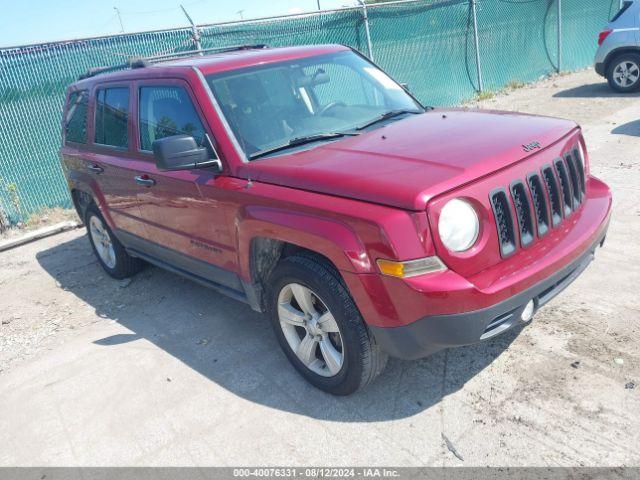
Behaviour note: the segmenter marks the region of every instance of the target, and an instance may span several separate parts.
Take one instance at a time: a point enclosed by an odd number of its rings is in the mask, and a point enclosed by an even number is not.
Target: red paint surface
[[[87,146],[68,145],[62,148],[63,166],[71,188],[91,193],[110,225],[239,274],[245,280],[251,279],[249,253],[252,238],[265,237],[282,240],[322,253],[340,270],[367,323],[379,326],[395,326],[410,323],[426,315],[456,313],[486,307],[515,294],[544,279],[582,254],[606,228],[612,200],[607,186],[589,175],[586,198],[579,209],[549,234],[507,259],[500,259],[495,225],[487,193],[539,169],[581,141],[580,131],[573,122],[551,118],[486,111],[438,110],[400,120],[369,132],[293,153],[245,163],[215,110],[195,68],[207,73],[342,50],[340,46],[314,46],[252,51],[175,61],[146,68],[93,77],[70,86],[70,90],[88,88],[93,99],[96,86],[130,84],[132,104],[129,127],[132,142],[126,150],[109,149],[89,142]],[[137,89],[142,84],[180,84],[187,88],[224,164],[222,174],[207,169],[167,173],[157,170],[152,154],[140,151],[137,128]],[[481,216],[481,239],[469,252],[454,255],[443,247],[435,230],[440,209],[449,198],[464,197],[473,203]],[[408,260],[437,254],[450,270],[403,280],[379,275],[375,262],[378,258]],[[135,184],[135,175],[147,175],[157,183],[150,188]],[[537,141],[542,145],[542,150],[524,154],[522,145]],[[89,174],[85,166],[95,163],[105,169],[102,175]],[[93,117],[93,104],[89,105],[89,118]],[[89,121],[89,139],[94,132]]]

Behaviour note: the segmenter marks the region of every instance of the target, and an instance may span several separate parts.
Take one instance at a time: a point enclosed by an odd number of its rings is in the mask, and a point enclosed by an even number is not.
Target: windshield
[[[389,120],[403,118],[403,111],[410,113],[422,112],[423,108],[394,81],[386,74],[358,55],[350,51],[341,52],[282,62],[219,73],[207,76],[207,81],[240,145],[249,159],[271,151],[281,151],[283,145],[295,146],[301,144],[300,139],[319,141],[339,138],[339,134],[363,128],[374,128],[382,123],[376,120]]]

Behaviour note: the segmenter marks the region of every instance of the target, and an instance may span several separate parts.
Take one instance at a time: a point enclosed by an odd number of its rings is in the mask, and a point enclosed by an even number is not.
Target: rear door
[[[63,119],[63,140],[60,152],[63,168],[72,188],[79,188],[86,191],[87,187],[92,191],[99,193],[99,188],[95,180],[88,172],[85,157],[88,141],[89,107],[90,91],[86,89],[76,89],[72,87],[68,93]]]
[[[137,202],[137,195],[143,188],[135,182],[136,161],[133,154],[134,150],[131,142],[133,127],[131,117],[131,84],[123,82],[98,84],[92,89],[89,115],[90,121],[88,131],[89,142],[83,154],[84,167],[99,189],[107,209],[103,213],[109,217],[115,229],[116,236],[122,240],[121,231],[140,236],[145,228],[140,219],[140,212]]]
[[[164,79],[159,80],[143,80],[135,83],[135,140],[138,158],[142,162],[137,175],[148,182],[148,186],[138,193],[139,208],[146,227],[145,236],[147,242],[141,248],[174,267],[191,272],[205,279],[234,289],[242,290],[236,272],[237,255],[226,218],[230,203],[225,201],[226,191],[222,186],[226,179],[211,169],[198,169],[170,172],[157,170],[152,152],[153,140],[184,133],[193,136],[200,146],[207,147],[211,158],[218,158],[214,146],[215,140],[187,82],[179,79]]]

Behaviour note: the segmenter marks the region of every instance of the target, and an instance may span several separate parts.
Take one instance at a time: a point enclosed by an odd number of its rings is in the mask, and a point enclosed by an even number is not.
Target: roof
[[[157,69],[168,70],[172,69],[197,68],[205,75],[217,72],[232,70],[256,65],[289,60],[336,52],[349,50],[349,47],[333,44],[328,45],[315,45],[269,48],[247,48],[201,55],[195,53],[191,56],[164,60],[155,61],[146,65],[133,68],[122,67],[122,69],[113,71],[108,70],[103,73],[95,73],[85,78],[80,78],[77,84],[88,83],[95,79],[102,81],[116,79],[124,80],[128,79],[153,76],[153,71]]]
[[[342,45],[310,45],[304,46],[239,50],[228,52],[216,53],[209,55],[188,57],[160,62],[154,65],[167,67],[178,66],[196,67],[205,74],[256,65],[312,56],[340,51],[348,50],[349,48]]]

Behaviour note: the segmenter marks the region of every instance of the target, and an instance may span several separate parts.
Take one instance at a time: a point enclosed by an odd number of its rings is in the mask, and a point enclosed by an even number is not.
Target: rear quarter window
[[[625,12],[627,10],[630,8],[633,2],[631,1],[624,1],[619,11],[614,15],[610,21],[610,22],[614,22],[620,18]]]
[[[65,118],[64,130],[65,136],[65,142],[87,143],[87,116],[88,94],[86,90],[72,92],[69,96],[68,100]]]

